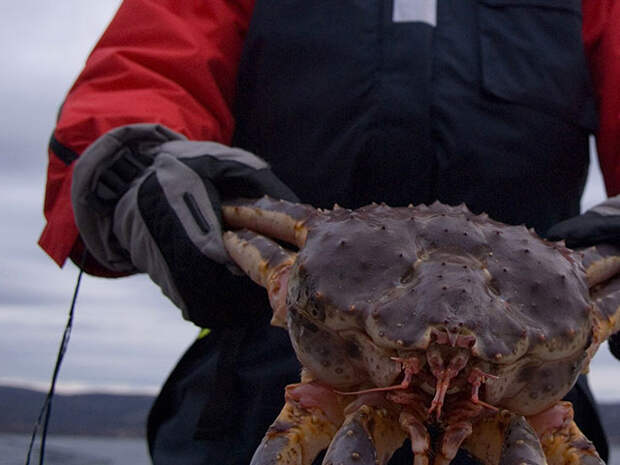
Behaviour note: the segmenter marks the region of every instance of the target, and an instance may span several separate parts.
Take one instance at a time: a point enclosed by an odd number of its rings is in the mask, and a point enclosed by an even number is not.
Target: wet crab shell
[[[566,393],[586,363],[586,350],[592,335],[589,294],[580,256],[559,244],[544,241],[523,226],[508,226],[488,219],[486,215],[474,215],[464,207],[450,207],[436,203],[428,207],[400,208],[372,205],[354,211],[343,209],[319,212],[307,221],[308,235],[289,278],[288,305],[291,338],[300,360],[333,386],[353,386],[369,378],[377,385],[389,385],[401,372],[388,357],[427,350],[438,330],[467,340],[473,355],[489,366],[491,372],[500,375],[499,380],[487,382],[485,394],[487,401],[526,414],[534,413]]]

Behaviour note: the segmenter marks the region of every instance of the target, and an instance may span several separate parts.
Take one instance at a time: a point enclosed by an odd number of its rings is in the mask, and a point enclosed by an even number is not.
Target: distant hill
[[[79,395],[55,395],[52,404],[52,414],[49,426],[49,434],[104,436],[145,437],[147,416],[154,397],[144,395],[84,394]],[[45,397],[44,393],[28,389],[0,386],[0,432],[21,433],[31,433],[34,424]]]
[[[103,436],[145,437],[146,419],[154,397],[143,395],[81,394],[83,395],[56,395],[53,400],[53,414],[50,421],[50,434]],[[30,433],[45,396],[42,392],[26,389],[0,386],[0,432],[21,433]],[[600,412],[611,442],[620,445],[620,403],[600,404]]]

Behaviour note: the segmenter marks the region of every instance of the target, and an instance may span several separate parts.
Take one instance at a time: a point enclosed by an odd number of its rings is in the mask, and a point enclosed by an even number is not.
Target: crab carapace
[[[620,268],[620,252],[612,247],[599,247],[576,253],[560,243],[547,242],[523,226],[509,226],[470,212],[465,206],[452,207],[438,203],[428,206],[394,208],[375,204],[355,210],[340,208],[325,210],[266,198],[236,202],[223,207],[223,217],[229,229],[223,239],[232,258],[253,280],[267,289],[273,311],[272,323],[286,328],[303,369],[300,383],[286,387],[284,407],[253,456],[252,465],[283,464],[310,465],[320,451],[327,449],[323,464],[384,465],[408,436],[416,465],[447,465],[462,446],[486,465],[602,464],[595,450],[573,422],[571,404],[560,401],[584,370],[601,342],[619,329],[620,282],[613,279]],[[282,247],[277,241],[292,244],[296,249]]]

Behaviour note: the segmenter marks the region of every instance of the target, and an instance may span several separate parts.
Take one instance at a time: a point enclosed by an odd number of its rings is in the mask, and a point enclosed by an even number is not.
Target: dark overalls
[[[543,234],[552,224],[579,213],[579,202],[588,168],[588,137],[597,122],[581,37],[581,0],[435,0],[416,0],[257,0],[240,68],[236,110],[237,127],[234,143],[267,159],[275,172],[303,201],[318,207],[329,207],[335,202],[352,209],[377,200],[394,206],[432,202],[437,199],[450,204],[466,203],[474,212],[487,212],[492,218],[512,224],[525,223]],[[214,309],[224,316],[210,335],[193,344],[172,374],[155,405],[149,421],[149,441],[155,464],[247,464],[258,442],[283,405],[283,386],[298,380],[299,367],[283,329],[268,327],[269,307],[264,291],[242,278],[229,283],[231,295],[241,295],[244,319],[235,308]],[[607,447],[587,386],[582,382],[569,394],[576,403],[577,421],[605,459]],[[410,455],[403,450],[390,463],[412,463]]]

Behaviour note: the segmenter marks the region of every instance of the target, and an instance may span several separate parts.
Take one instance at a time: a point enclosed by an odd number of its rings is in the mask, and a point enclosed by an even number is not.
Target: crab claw
[[[323,465],[347,465],[351,464],[360,465],[383,465],[387,463],[395,450],[401,446],[405,439],[405,433],[399,426],[398,417],[395,413],[383,408],[372,407],[364,404],[348,415],[344,423],[335,436],[331,443],[323,461]]]

